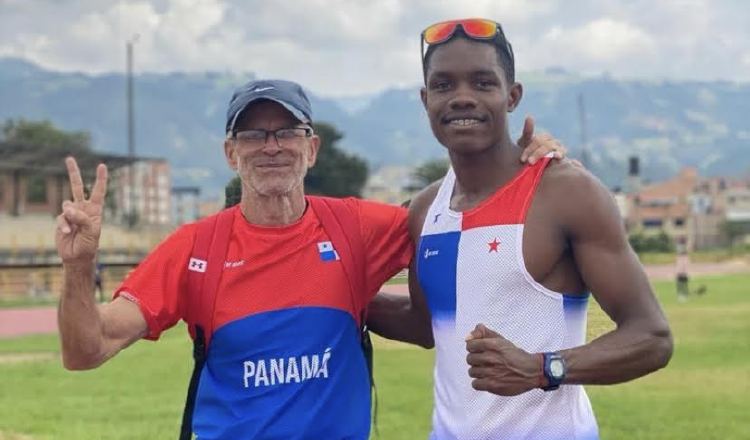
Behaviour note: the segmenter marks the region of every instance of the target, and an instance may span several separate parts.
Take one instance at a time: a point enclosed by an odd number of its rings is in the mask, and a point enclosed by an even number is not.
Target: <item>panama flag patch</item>
[[[338,254],[330,241],[326,241],[322,242],[318,242],[317,245],[321,260],[326,262],[329,261],[336,261],[340,259]]]

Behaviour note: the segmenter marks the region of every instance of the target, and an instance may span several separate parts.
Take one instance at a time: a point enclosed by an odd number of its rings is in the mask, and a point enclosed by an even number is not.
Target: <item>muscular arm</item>
[[[58,320],[62,349],[63,364],[69,370],[79,370],[95,368],[111,358],[121,350],[144,336],[147,331],[147,325],[137,305],[126,299],[119,297],[109,304],[97,305],[94,300],[93,287],[93,265],[64,265],[64,283],[58,310]]]
[[[137,306],[124,299],[118,299],[109,304],[97,307],[94,301],[93,284],[94,261],[100,237],[104,197],[106,193],[107,171],[105,165],[98,165],[96,173],[96,181],[92,189],[90,198],[86,199],[80,171],[75,160],[70,156],[66,161],[73,201],[64,201],[61,213],[58,217],[55,238],[58,253],[63,263],[64,276],[63,287],[58,308],[58,319],[64,367],[74,370],[94,368],[113,356],[120,350],[145,334],[147,325]]]
[[[409,268],[409,296],[392,294],[380,292],[370,304],[368,321],[368,325],[375,333],[386,338],[415,344],[431,349],[434,345],[431,324],[431,318],[426,299],[418,283],[414,259]],[[439,182],[427,188],[417,195],[409,205],[409,232],[414,243],[418,243],[419,238],[426,211],[435,196]]]
[[[611,384],[631,380],[666,366],[672,354],[672,339],[668,324],[654,295],[643,268],[628,243],[619,213],[608,191],[585,171],[571,169],[572,175],[565,178],[560,190],[572,194],[581,194],[581,197],[566,197],[566,207],[561,216],[574,254],[575,261],[583,280],[607,315],[616,323],[616,329],[585,345],[561,352],[568,367],[565,383],[576,384]]]
[[[616,329],[587,344],[560,352],[568,365],[564,384],[612,384],[631,380],[665,366],[671,357],[672,341],[668,324],[654,296],[642,267],[627,242],[619,214],[608,191],[586,171],[570,164],[551,165],[544,178],[538,197],[543,196],[564,237],[569,243],[581,278],[603,309],[616,324]],[[467,339],[467,361],[473,389],[508,396],[516,395],[546,385],[539,353],[528,353],[480,322]]]
[[[370,304],[368,312],[368,326],[377,334],[386,338],[419,345],[425,348],[432,348],[434,344],[428,307],[416,279],[416,271],[412,262],[409,272],[409,296],[380,292]]]

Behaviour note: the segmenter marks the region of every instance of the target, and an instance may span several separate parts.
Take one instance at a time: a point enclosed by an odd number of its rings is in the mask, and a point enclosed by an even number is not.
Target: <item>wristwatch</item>
[[[543,373],[547,381],[547,386],[541,388],[545,391],[550,391],[558,389],[565,377],[566,373],[566,366],[564,360],[560,354],[555,352],[543,353],[544,362],[543,363]]]

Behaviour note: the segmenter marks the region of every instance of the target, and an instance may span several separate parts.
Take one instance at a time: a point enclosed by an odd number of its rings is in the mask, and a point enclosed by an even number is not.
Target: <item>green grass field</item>
[[[683,304],[676,303],[672,283],[656,283],[655,287],[667,313],[675,336],[675,354],[667,368],[650,376],[624,385],[588,388],[603,439],[750,439],[750,278],[750,274],[695,280],[708,286],[708,294]],[[175,438],[191,364],[190,347],[183,327],[168,332],[159,343],[142,342],[126,350],[112,361],[95,371],[73,373],[63,370],[57,357],[58,345],[56,337],[43,336],[0,341],[0,440],[20,439],[154,439]],[[376,370],[379,400],[379,439],[424,439],[429,431],[431,407],[432,352],[378,339],[376,343]],[[590,333],[592,337],[612,327],[595,304],[590,313]]]

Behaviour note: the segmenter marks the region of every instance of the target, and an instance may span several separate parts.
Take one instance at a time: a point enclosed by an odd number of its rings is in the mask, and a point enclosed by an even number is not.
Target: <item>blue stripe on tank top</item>
[[[563,306],[564,310],[568,310],[585,309],[587,305],[590,295],[589,291],[584,293],[585,294],[579,295],[563,294]]]
[[[426,297],[432,316],[433,320],[446,320],[455,321],[456,309],[456,279],[458,248],[461,232],[452,232],[421,236],[417,258],[417,272],[420,285]]]

